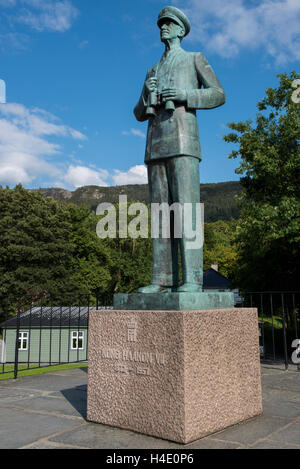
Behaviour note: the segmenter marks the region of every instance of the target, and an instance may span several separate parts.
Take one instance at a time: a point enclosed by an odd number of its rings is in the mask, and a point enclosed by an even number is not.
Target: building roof
[[[87,327],[88,323],[88,314],[89,310],[96,310],[94,306],[89,307],[83,306],[66,306],[56,307],[34,307],[20,314],[20,327],[74,327]],[[15,316],[0,324],[0,328],[17,328],[17,317]],[[98,307],[98,309],[113,309],[110,307]]]
[[[203,288],[206,289],[231,289],[232,287],[232,282],[213,268],[210,268],[204,272],[203,281]]]

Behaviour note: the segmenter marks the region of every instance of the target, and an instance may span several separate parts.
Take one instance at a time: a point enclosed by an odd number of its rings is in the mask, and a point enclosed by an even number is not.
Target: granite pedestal
[[[186,444],[262,413],[262,404],[257,309],[230,309],[211,310],[165,311],[130,310],[90,311],[89,332],[88,408],[86,417],[91,421],[131,430]]]

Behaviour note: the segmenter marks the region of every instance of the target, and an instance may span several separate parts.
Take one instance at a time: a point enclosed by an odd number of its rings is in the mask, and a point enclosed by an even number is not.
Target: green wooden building
[[[5,345],[5,359],[6,363],[13,363],[15,360],[16,338],[18,341],[18,363],[43,364],[69,363],[87,360],[88,338],[88,307],[83,307],[62,306],[60,307],[34,307],[20,314],[18,323],[18,318],[14,317],[0,324],[0,328],[2,331],[2,338]]]

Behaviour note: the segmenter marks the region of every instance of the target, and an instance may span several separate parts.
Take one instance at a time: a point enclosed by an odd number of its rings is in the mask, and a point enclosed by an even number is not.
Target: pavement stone
[[[82,449],[90,449],[88,448],[77,446],[75,447],[71,445],[66,445],[62,443],[57,442],[59,443],[52,442],[46,439],[42,439],[28,445],[23,446],[21,449],[47,449],[45,450],[54,449]]]
[[[300,402],[290,401],[291,400],[285,401],[283,396],[283,400],[276,399],[269,401],[263,401],[264,416],[282,417],[286,417],[295,418],[300,417]]]
[[[19,389],[11,389],[10,387],[9,392],[8,392],[7,388],[3,389],[4,388],[0,388],[0,405],[2,404],[6,405],[9,403],[17,402],[22,400],[25,399],[32,399],[41,395],[42,393],[43,392],[37,390]]]
[[[35,397],[30,399],[23,399],[17,402],[13,402],[14,406],[24,409],[38,410],[67,415],[77,416],[80,417],[80,416],[85,417],[86,413],[86,395],[82,393],[78,396],[71,397],[73,404],[63,396],[59,397],[53,396],[51,395],[39,397]],[[75,392],[70,392],[70,396],[73,394],[79,394]],[[0,407],[2,407],[1,402],[0,403]],[[75,403],[76,407],[73,407]]]
[[[296,447],[296,445],[282,442],[276,442],[268,439],[261,442],[259,442],[252,446],[251,449],[296,449],[300,449],[300,446]]]
[[[298,372],[286,372],[276,371],[273,373],[262,375],[262,382],[263,386],[270,387],[273,389],[287,390],[291,392],[299,392],[299,378],[295,380],[295,376],[299,376]]]
[[[271,436],[272,441],[279,442],[289,443],[289,444],[293,443],[300,446],[300,419],[298,422],[292,423],[284,428],[279,430]]]
[[[188,450],[205,449],[241,449],[245,448],[262,449],[279,449],[300,448],[300,373],[293,370],[286,372],[278,366],[262,365],[263,400],[264,410],[263,415],[187,445],[182,445],[129,431],[92,423],[86,421],[87,377],[87,368],[66,370],[0,382],[0,448],[51,449],[175,449]]]
[[[23,412],[17,409],[7,408],[0,408],[0,444],[2,449],[12,449],[19,448],[27,444],[32,443],[40,438],[50,436],[55,433],[68,430],[76,426],[76,421],[57,416],[40,414],[29,412]]]
[[[217,434],[218,440],[233,441],[238,442],[245,445],[250,445],[254,444],[257,440],[265,438],[272,433],[290,422],[289,418],[275,417],[271,417],[263,415],[250,420],[226,429]]]
[[[60,450],[58,449],[63,450],[82,449],[89,449],[87,448],[83,448],[68,446],[62,444],[58,444],[47,442],[42,442],[40,443],[38,442],[34,443],[34,444],[26,446],[20,449],[29,449],[34,450],[32,449],[45,450]]]
[[[87,426],[82,426],[73,431],[67,432],[50,439],[50,441],[57,442],[61,442],[65,444],[70,444],[74,446],[79,446],[79,445],[94,449],[146,449],[150,448],[157,449],[173,449],[182,448],[182,445],[163,440],[153,437],[144,435],[130,431],[104,425],[91,423],[87,423]]]
[[[19,386],[23,388],[42,391],[42,390],[49,391],[61,391],[65,389],[76,388],[87,385],[87,368],[76,369],[64,370],[57,372],[48,373],[41,375],[28,376],[20,377],[16,380],[6,380],[0,382],[0,390],[2,387],[15,388]]]
[[[149,436],[140,434],[130,431],[107,426],[99,424],[88,423],[87,426],[82,426],[76,429],[50,439],[53,442],[61,442],[66,445],[82,446],[94,449],[181,449],[187,450],[194,449],[235,449],[242,445],[238,442],[219,441],[210,437],[202,439],[187,445],[183,445]]]

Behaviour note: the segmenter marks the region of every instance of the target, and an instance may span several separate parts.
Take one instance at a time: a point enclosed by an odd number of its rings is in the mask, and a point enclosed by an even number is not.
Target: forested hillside
[[[79,188],[73,192],[57,188],[41,189],[46,196],[51,196],[57,200],[84,206],[95,211],[99,203],[105,202],[109,202],[114,204],[119,202],[119,195],[127,195],[128,202],[135,201],[149,203],[148,185],[129,185],[125,186],[102,187],[94,186],[87,186]],[[237,195],[242,190],[239,182],[234,181],[214,184],[201,184],[201,200],[205,205],[205,222],[214,222],[220,220],[238,219],[238,214]]]

